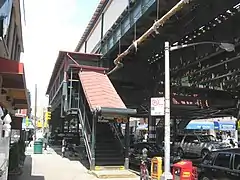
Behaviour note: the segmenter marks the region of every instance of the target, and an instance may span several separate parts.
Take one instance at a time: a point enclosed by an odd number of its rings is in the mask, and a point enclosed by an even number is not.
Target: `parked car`
[[[215,180],[213,179],[220,180],[239,180],[240,178],[240,148],[231,148],[233,149],[229,149],[214,151],[211,152],[207,155],[205,157],[202,161],[198,167],[199,175],[199,180]]]
[[[164,150],[163,146],[159,146],[154,143],[142,142],[138,143],[137,143],[131,146],[130,147],[130,153],[129,157],[130,163],[131,165],[140,166],[142,155],[142,151],[145,147],[148,150],[147,155],[148,155],[147,166],[150,167],[151,165],[151,159],[154,157],[163,157],[163,164],[164,162]],[[172,152],[171,157],[171,163],[175,163],[180,161],[181,159]]]
[[[227,143],[217,141],[215,137],[211,135],[204,135],[192,134],[188,134],[186,135],[178,135],[174,143],[174,148],[179,156],[182,158],[185,156],[189,156],[202,157],[202,158],[210,152],[214,150],[222,149],[231,148],[231,145]]]
[[[228,138],[225,140],[222,141],[225,142],[229,144],[232,148],[237,148],[238,146],[238,141],[234,138]]]

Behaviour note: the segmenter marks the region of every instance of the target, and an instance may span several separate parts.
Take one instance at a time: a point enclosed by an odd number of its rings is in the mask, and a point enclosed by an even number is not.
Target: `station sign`
[[[164,116],[164,106],[165,100],[164,102],[164,97],[155,97],[151,98],[151,116]]]
[[[98,122],[106,123],[111,122],[123,123],[127,123],[128,122],[128,118],[126,117],[115,117],[113,116],[109,117],[103,116],[99,116],[98,118]]]
[[[98,122],[109,123],[107,122],[114,121],[114,117],[108,116],[110,117],[106,116],[98,116]]]

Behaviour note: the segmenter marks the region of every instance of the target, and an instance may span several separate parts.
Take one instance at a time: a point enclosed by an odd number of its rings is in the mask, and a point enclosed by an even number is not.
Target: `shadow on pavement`
[[[22,169],[22,174],[20,175],[9,175],[8,180],[45,180],[44,176],[36,176],[32,175],[32,160],[31,156],[27,155],[25,160],[24,167]]]
[[[85,168],[89,169],[90,167],[89,163],[86,157],[85,158],[83,152],[82,154],[83,150],[82,149],[78,149],[77,154],[76,156],[72,156],[69,154],[71,154],[68,150],[65,154],[65,157],[63,158],[66,158],[70,160],[71,161],[79,161],[84,167],[85,165]],[[62,156],[61,147],[59,146],[50,146],[58,155]]]

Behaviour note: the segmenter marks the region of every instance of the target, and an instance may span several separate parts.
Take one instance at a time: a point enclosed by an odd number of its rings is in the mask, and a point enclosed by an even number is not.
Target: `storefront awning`
[[[214,129],[214,124],[213,122],[197,121],[191,121],[186,127],[185,129],[200,130],[207,130]]]
[[[24,67],[23,63],[20,63],[16,61],[2,58],[0,58],[0,87],[2,88],[0,96],[0,103],[1,103],[3,107],[8,108],[13,107],[19,109],[28,109],[29,100],[28,99],[28,91],[27,93],[25,78]]]
[[[226,131],[231,131],[236,130],[236,123],[231,121],[222,121],[224,122],[219,121],[215,121],[214,124],[214,128],[215,130]]]

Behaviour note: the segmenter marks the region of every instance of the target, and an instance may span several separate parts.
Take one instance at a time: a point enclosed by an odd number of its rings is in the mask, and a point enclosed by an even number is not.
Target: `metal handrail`
[[[110,124],[113,128],[118,139],[123,149],[125,149],[125,148],[124,144],[123,144],[118,132],[118,131],[114,124],[110,123]]]
[[[4,173],[6,173],[8,167],[8,163],[9,159],[7,157],[2,164],[0,168],[0,177],[2,177]]]
[[[87,123],[87,127],[89,132],[91,133],[91,130],[88,117],[86,114],[86,120],[85,120]],[[85,107],[83,101],[82,97],[81,99],[80,97],[81,101],[80,99],[82,107],[86,108]]]
[[[124,136],[121,131],[118,130],[115,123],[113,124],[115,128],[119,135],[120,133],[121,137],[125,138],[124,137]]]
[[[90,165],[91,163],[92,158],[91,149],[89,143],[88,135],[87,135],[85,127],[85,124],[83,120],[81,111],[82,110],[78,109],[78,114],[81,125],[83,130],[84,136],[84,140],[87,154]]]

